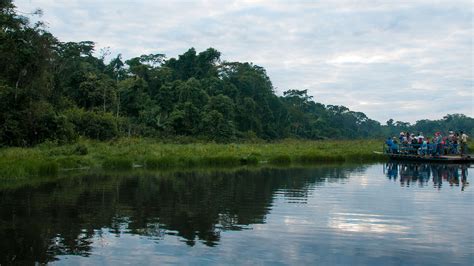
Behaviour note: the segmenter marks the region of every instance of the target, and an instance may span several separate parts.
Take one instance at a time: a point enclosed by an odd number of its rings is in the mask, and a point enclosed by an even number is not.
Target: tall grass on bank
[[[106,170],[129,170],[133,168],[133,163],[132,159],[123,157],[113,157],[109,158],[105,158],[102,163],[102,168]]]
[[[343,140],[317,141],[295,140],[286,140],[270,143],[237,143],[229,144],[201,143],[179,144],[165,143],[155,139],[133,138],[122,138],[113,141],[103,142],[81,139],[78,143],[59,146],[52,143],[45,143],[32,148],[0,148],[0,178],[25,177],[48,175],[55,175],[59,171],[85,168],[111,170],[126,170],[134,167],[142,167],[148,169],[160,169],[202,167],[230,167],[244,165],[270,164],[275,165],[306,164],[316,164],[336,162],[367,162],[380,161],[386,158],[382,155],[373,153],[373,151],[381,151],[383,140],[357,140],[349,141]]]
[[[33,177],[52,176],[56,176],[59,170],[59,166],[56,162],[52,161],[39,160],[31,159],[30,160],[14,161],[0,161],[0,178],[10,178]]]

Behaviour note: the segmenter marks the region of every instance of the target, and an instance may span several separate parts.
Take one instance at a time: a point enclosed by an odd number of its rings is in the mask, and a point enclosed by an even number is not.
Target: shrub
[[[98,112],[86,111],[82,109],[71,109],[67,111],[67,115],[69,119],[75,126],[76,131],[81,135],[94,139],[103,140],[108,140],[113,138],[118,135],[117,122],[115,118],[111,113],[103,112]]]
[[[87,155],[88,153],[88,149],[86,145],[82,144],[77,144],[74,149],[73,152],[73,154],[78,155]]]

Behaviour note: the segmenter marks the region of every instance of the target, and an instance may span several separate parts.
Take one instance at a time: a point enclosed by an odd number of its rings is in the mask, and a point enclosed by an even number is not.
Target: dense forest
[[[278,97],[264,68],[251,63],[229,62],[221,60],[219,51],[212,48],[199,52],[192,48],[175,58],[166,58],[164,54],[150,54],[124,60],[119,54],[106,63],[106,53],[96,53],[94,43],[90,41],[74,42],[61,42],[51,34],[41,22],[31,23],[28,18],[19,14],[11,1],[0,0],[0,146],[31,146],[48,140],[60,143],[73,141],[80,136],[95,139],[106,140],[121,136],[141,136],[165,139],[187,136],[199,139],[224,142],[251,139],[303,138],[308,139],[381,137],[403,131],[422,131],[430,133],[436,130],[463,130],[474,134],[474,119],[461,114],[448,115],[437,121],[422,120],[413,125],[404,122],[389,120],[385,126],[367,117],[364,113],[352,111],[343,106],[325,105],[315,102],[306,90],[289,89]]]

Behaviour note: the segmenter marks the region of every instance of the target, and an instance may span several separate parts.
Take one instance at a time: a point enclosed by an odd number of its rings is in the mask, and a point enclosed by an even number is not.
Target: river
[[[473,170],[465,165],[417,164],[387,163],[367,165],[331,165],[308,167],[272,168],[212,169],[170,172],[87,173],[67,175],[62,172],[57,179],[20,186],[4,186],[0,191],[0,264],[13,264],[47,263],[62,265],[181,264],[213,264],[354,265],[474,265],[474,184],[469,185],[468,172]]]

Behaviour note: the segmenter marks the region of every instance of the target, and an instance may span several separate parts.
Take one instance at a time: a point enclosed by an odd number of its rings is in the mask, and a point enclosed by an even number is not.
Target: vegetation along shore
[[[381,150],[381,140],[355,140],[351,141],[339,140],[316,141],[300,140],[286,140],[270,143],[263,142],[257,143],[224,144],[210,143],[194,143],[186,144],[160,143],[155,140],[140,138],[123,138],[106,142],[90,140],[81,140],[74,144],[62,145],[56,145],[45,143],[32,148],[23,148],[13,147],[0,149],[0,179],[6,179],[28,177],[57,175],[59,172],[76,169],[117,170],[125,170],[134,168],[157,169],[164,169],[190,167],[234,166],[267,164],[273,165],[308,164],[331,162],[370,162],[383,160],[383,156],[373,153],[374,150]]]

